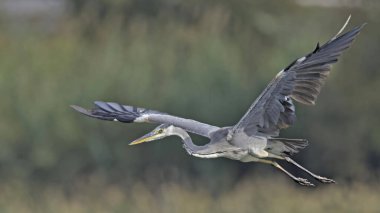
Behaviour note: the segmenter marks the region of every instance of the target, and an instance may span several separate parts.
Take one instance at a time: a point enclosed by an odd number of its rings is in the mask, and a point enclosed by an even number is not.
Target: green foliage
[[[34,22],[20,33],[2,20],[0,35],[0,89],[2,93],[0,105],[2,116],[0,123],[0,177],[4,180],[17,179],[39,184],[52,183],[63,185],[81,178],[96,176],[110,183],[134,183],[138,180],[152,185],[165,183],[165,181],[204,182],[212,193],[218,194],[248,174],[262,172],[267,173],[273,170],[260,170],[260,166],[219,159],[209,161],[191,158],[182,150],[177,138],[167,139],[147,145],[128,147],[129,142],[150,130],[155,126],[100,121],[83,117],[68,107],[71,103],[90,107],[93,100],[112,101],[154,109],[222,126],[234,125],[255,98],[276,73],[297,57],[304,55],[313,49],[318,41],[324,42],[336,33],[349,13],[353,15],[351,27],[365,22],[369,23],[352,48],[333,69],[331,76],[321,94],[316,107],[311,108],[297,105],[298,121],[292,129],[284,131],[281,135],[293,138],[308,138],[312,144],[296,158],[307,167],[342,180],[369,180],[378,176],[380,165],[380,141],[378,111],[380,104],[377,91],[380,80],[377,57],[379,50],[378,40],[380,31],[376,27],[380,16],[377,12],[365,7],[353,10],[312,7],[302,7],[290,1],[171,1],[167,0],[155,1],[114,1],[99,0],[95,1],[74,1],[73,11],[53,31],[43,32],[34,30]],[[178,190],[186,196],[194,197],[206,194],[205,209],[229,211],[227,206],[208,206],[212,196],[203,191],[197,192],[175,187],[169,190]],[[337,202],[344,202],[345,188],[337,192]],[[367,188],[362,191],[372,199],[374,192]],[[323,197],[321,191],[312,196],[316,199]],[[279,190],[297,191],[281,185]],[[224,203],[227,198],[221,197],[217,202]],[[328,199],[325,207],[321,207],[321,211],[329,208]],[[152,195],[147,192],[147,203]],[[202,138],[194,137],[198,141],[205,142]]]
[[[35,190],[21,182],[13,182],[8,185],[1,185],[0,204],[1,211],[6,213],[17,212],[55,212],[60,213],[73,212],[77,213],[96,212],[137,212],[148,213],[153,212],[172,213],[181,212],[188,213],[197,212],[201,213],[216,212],[228,213],[233,212],[241,213],[252,212],[262,212],[275,213],[279,212],[290,213],[298,213],[309,212],[313,213],[326,212],[361,212],[376,213],[380,207],[378,192],[380,188],[378,184],[370,186],[360,183],[336,185],[332,187],[321,187],[317,189],[303,188],[290,184],[286,178],[256,178],[250,177],[241,181],[233,188],[221,191],[218,195],[214,195],[204,183],[197,184],[193,181],[193,186],[181,185],[177,182],[168,181],[157,185],[153,188],[145,183],[137,181],[132,185],[127,187],[111,184],[105,184],[100,178],[93,178],[83,182],[74,183],[68,187],[46,186]]]

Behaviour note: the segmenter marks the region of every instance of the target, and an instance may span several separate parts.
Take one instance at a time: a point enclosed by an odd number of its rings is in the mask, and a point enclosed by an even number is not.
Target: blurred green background
[[[173,0],[1,0],[0,5],[0,112],[0,212],[261,212],[380,212],[380,121],[379,117],[380,101],[378,90],[380,83],[379,60],[380,42],[380,2],[373,0],[350,1],[328,0],[283,1]],[[129,147],[128,143],[156,127],[148,124],[127,124],[100,121],[82,116],[69,108],[70,103],[90,107],[94,100],[111,101],[154,109],[220,126],[234,125],[275,74],[295,59],[313,50],[318,41],[325,42],[338,31],[350,13],[353,17],[348,29],[365,22],[369,23],[352,47],[335,66],[318,100],[316,107],[296,106],[298,119],[293,127],[280,133],[284,137],[309,139],[310,145],[294,158],[310,170],[337,180],[337,185],[320,185],[312,189],[298,186],[281,173],[267,165],[236,162],[225,159],[204,160],[188,156],[177,138],[172,137],[151,144]],[[294,174],[310,178],[298,170],[283,163]],[[194,136],[193,140],[203,143],[208,140]]]

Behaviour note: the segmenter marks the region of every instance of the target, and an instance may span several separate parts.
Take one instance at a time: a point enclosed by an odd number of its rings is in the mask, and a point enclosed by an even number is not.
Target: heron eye
[[[156,132],[159,134],[161,134],[163,131],[163,129],[160,129]]]

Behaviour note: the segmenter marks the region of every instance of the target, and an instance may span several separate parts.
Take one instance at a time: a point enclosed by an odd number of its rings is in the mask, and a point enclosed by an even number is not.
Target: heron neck
[[[193,143],[192,139],[191,138],[187,132],[181,128],[175,127],[174,126],[173,133],[173,134],[178,136],[183,140],[184,146],[185,149],[191,151],[191,152],[195,152],[201,150],[205,148],[205,146],[199,146]]]

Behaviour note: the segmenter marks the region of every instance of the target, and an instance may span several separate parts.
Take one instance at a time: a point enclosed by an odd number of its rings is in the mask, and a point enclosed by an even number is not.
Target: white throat
[[[172,126],[169,126],[167,130],[168,131],[168,135],[174,135],[178,136],[183,140],[184,140],[189,137],[190,137],[188,133],[184,130],[181,128],[176,127]]]

